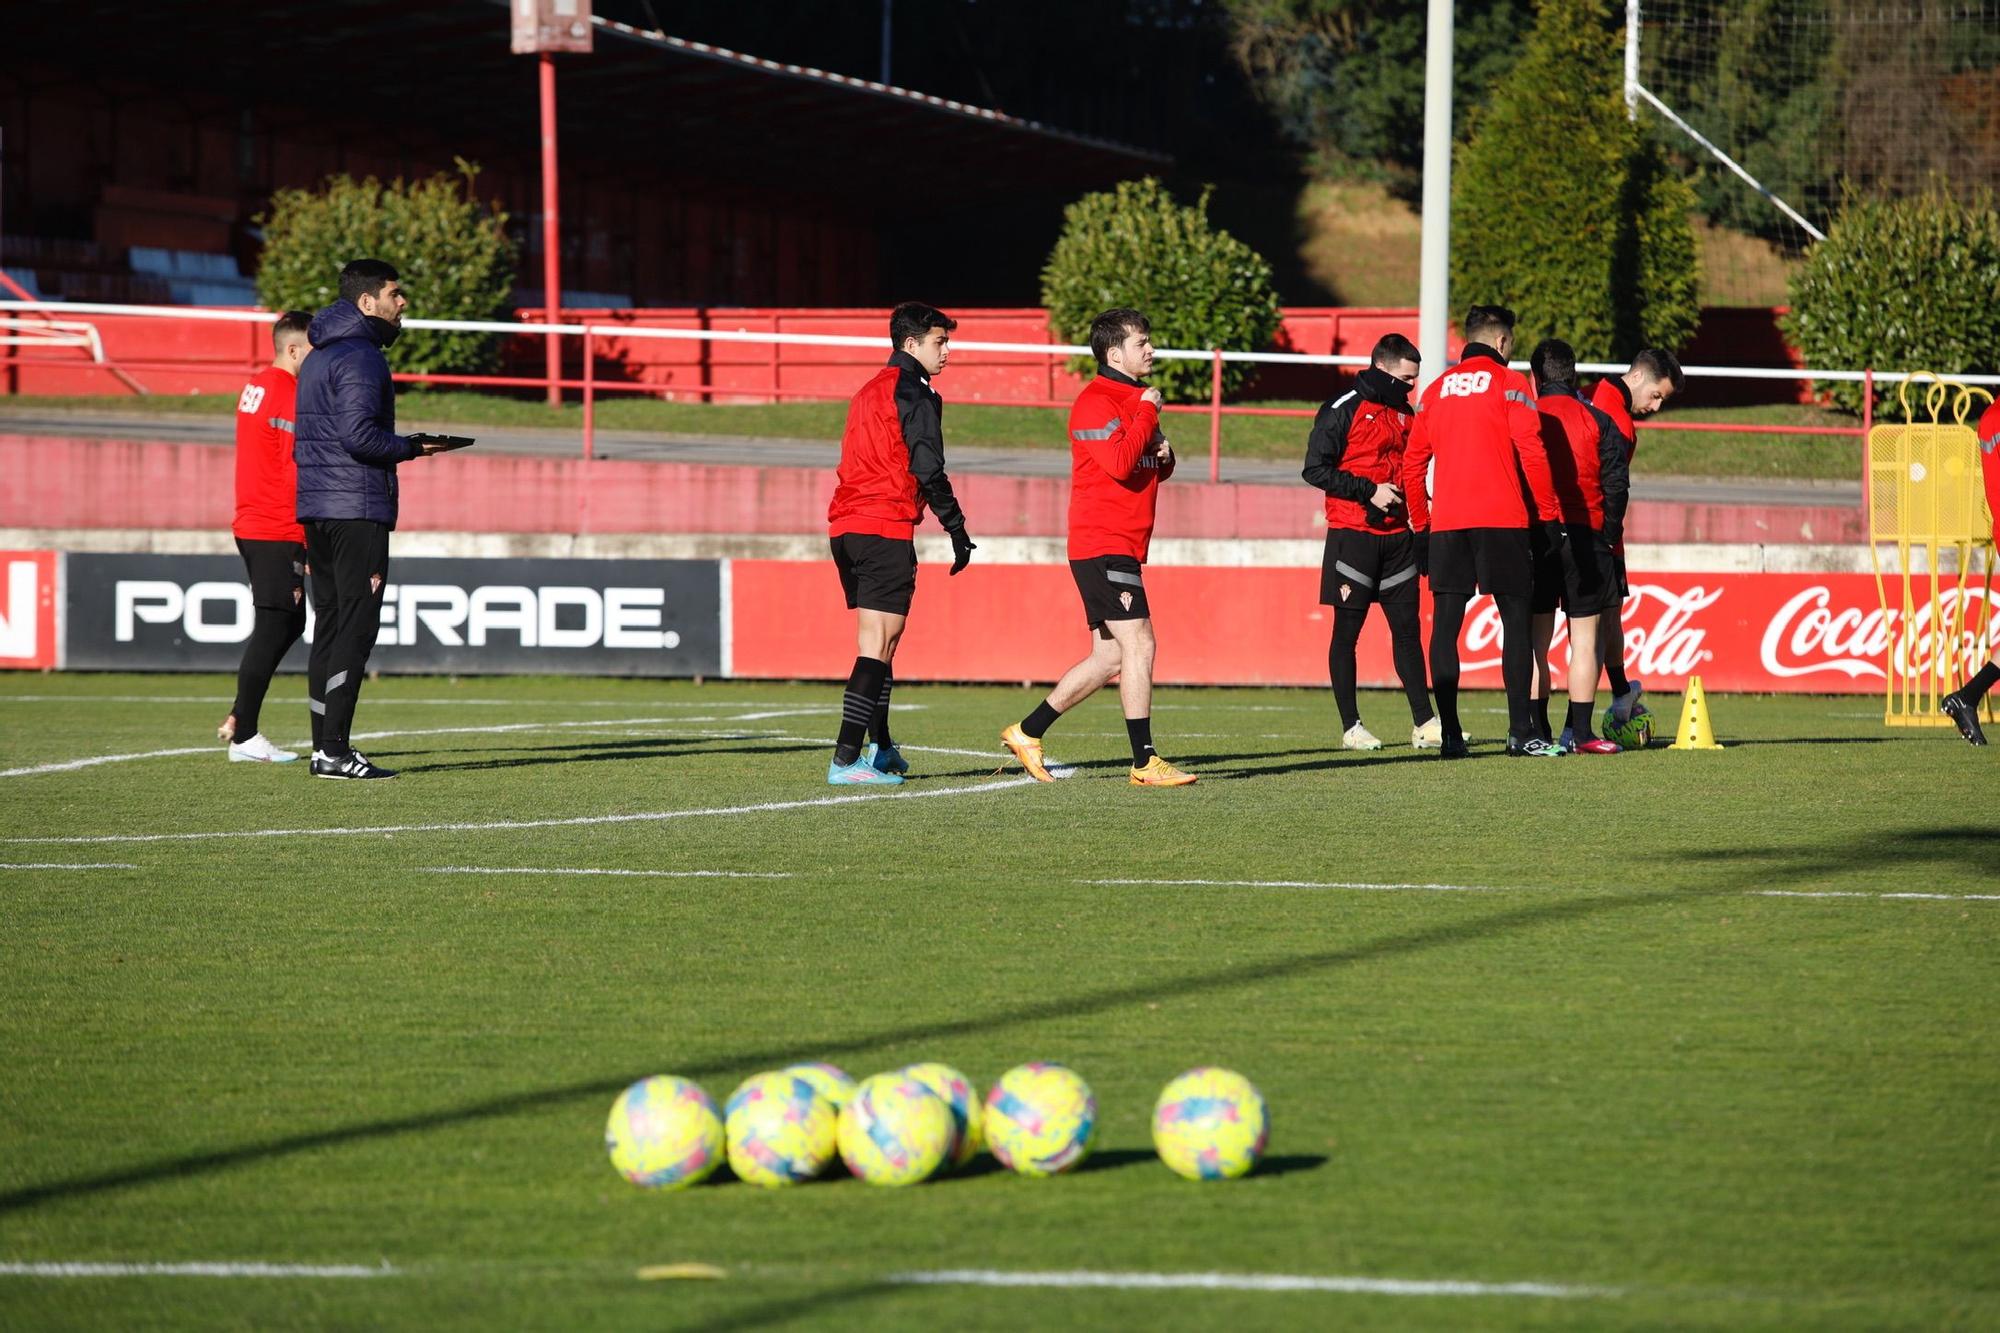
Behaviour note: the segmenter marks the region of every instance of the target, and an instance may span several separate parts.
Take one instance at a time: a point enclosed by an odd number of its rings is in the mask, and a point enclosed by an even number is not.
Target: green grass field
[[[1642,474],[1858,481],[1862,471],[1859,438],[1699,432],[1643,431],[1636,463]],[[596,423],[601,430],[838,440],[845,417],[845,403],[713,404],[656,401],[627,394],[600,398]],[[581,407],[572,402],[556,410],[537,400],[455,391],[405,390],[399,395],[398,412],[404,422],[534,428],[581,435]],[[949,402],[946,417],[948,447],[1067,448],[1065,411]],[[86,410],[208,414],[225,419],[234,409],[233,395],[191,395],[143,400],[103,398],[0,398],[0,427],[9,411]],[[1223,428],[1224,459],[1302,459],[1310,421],[1304,418],[1225,417]],[[1825,408],[1791,403],[1670,411],[1659,420],[1669,424],[1677,415],[1700,422],[1855,427],[1859,420]],[[1209,423],[1205,414],[1169,414],[1166,427],[1186,457],[1206,457]],[[1257,406],[1314,409],[1318,403],[1271,401]]]
[[[829,686],[494,679],[380,681],[362,699],[364,749],[405,776],[385,784],[314,783],[297,767],[231,766],[206,740],[231,692],[222,677],[11,676],[1,679],[0,1264],[204,1262],[388,1266],[377,1278],[0,1277],[0,1327],[767,1328],[1970,1329],[2000,1326],[2000,916],[1994,758],[1939,730],[1885,730],[1870,698],[1713,698],[1724,751],[1510,762],[1489,742],[1455,765],[1395,745],[1371,757],[1331,749],[1336,722],[1324,692],[1163,690],[1155,716],[1162,752],[1204,776],[1188,790],[1130,789],[1116,701],[1093,699],[1050,734],[1075,778],[1047,787],[996,774],[994,733],[1039,697],[1022,689],[903,687],[897,729],[919,777],[898,793],[832,792],[821,782],[838,696]],[[652,1072],[695,1076],[719,1099],[752,1071],[821,1058],[860,1074],[940,1058],[985,1081],[1032,1058],[1067,1061],[1095,1085],[1103,1131],[1086,1170],[1048,1181],[988,1169],[902,1191],[837,1180],[777,1192],[726,1182],[662,1196],[626,1185],[603,1158],[603,1118],[621,1087]],[[1188,1184],[1152,1159],[1146,1123],[1160,1085],[1200,1062],[1239,1068],[1266,1091],[1276,1123],[1265,1170],[1233,1184]],[[1256,1275],[1557,1285],[1561,1295],[923,1285],[901,1276],[945,1271]],[[281,742],[304,735],[300,682],[281,680],[265,722]],[[721,1282],[640,1282],[642,1265],[715,1263]],[[564,875],[551,870],[720,871],[771,878]],[[1392,740],[1401,703],[1374,694],[1363,713]],[[1468,697],[1467,727],[1497,735],[1496,699]]]

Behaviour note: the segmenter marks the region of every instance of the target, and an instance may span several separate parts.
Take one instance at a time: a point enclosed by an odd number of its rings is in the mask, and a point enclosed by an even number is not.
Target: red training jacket
[[[1121,554],[1145,562],[1154,525],[1158,485],[1173,473],[1173,460],[1162,463],[1151,450],[1159,436],[1159,410],[1143,399],[1144,385],[1106,367],[1085,386],[1071,409],[1069,424],[1072,452],[1072,486],[1069,508],[1068,559],[1081,560]]]
[[[1556,493],[1566,525],[1603,530],[1607,515],[1622,523],[1629,485],[1623,438],[1608,415],[1586,403],[1566,386],[1553,385],[1545,388],[1538,401],[1540,428]]]
[[[965,521],[945,471],[941,425],[942,402],[918,361],[899,350],[852,398],[843,434],[836,486],[828,511],[830,535],[863,534],[910,541],[928,503],[948,532],[963,528]]]
[[[1629,392],[1620,376],[1607,376],[1598,381],[1592,393],[1591,403],[1610,418],[1624,438],[1626,459],[1629,464],[1636,452],[1636,427],[1630,412]]]
[[[1448,531],[1481,528],[1527,528],[1534,517],[1547,522],[1561,517],[1541,436],[1538,416],[1526,377],[1508,368],[1492,348],[1473,342],[1465,348],[1465,359],[1432,382],[1421,396],[1404,461],[1404,494],[1413,530]],[[1536,512],[1531,516],[1523,488],[1524,479]],[[1435,476],[1426,478],[1434,456]]]
[[[294,454],[297,381],[294,373],[273,365],[258,373],[241,391],[236,416],[235,505],[232,534],[241,539],[303,543],[305,534],[296,516],[297,475]]]
[[[1994,541],[2000,545],[2000,400],[1996,400],[1982,415],[1976,428],[1979,444],[1988,511],[1994,526]]]
[[[1321,407],[1309,436],[1303,479],[1325,492],[1325,521],[1329,528],[1380,534],[1406,532],[1408,523],[1402,506],[1386,511],[1376,508],[1370,499],[1379,483],[1403,485],[1403,458],[1413,420],[1402,385],[1372,366],[1363,372],[1355,388]]]

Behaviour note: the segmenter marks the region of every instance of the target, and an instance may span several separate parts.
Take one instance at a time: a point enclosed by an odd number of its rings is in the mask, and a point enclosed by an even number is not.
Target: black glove
[[[978,548],[962,526],[949,532],[954,552],[954,558],[949,573],[954,576],[965,569],[970,561],[972,552]]]
[[[1429,531],[1412,532],[1412,545],[1415,565],[1418,575],[1427,577],[1429,573],[1428,546]]]
[[[1542,521],[1541,525],[1543,537],[1548,550],[1556,550],[1561,547],[1567,536],[1566,528],[1560,519]]]
[[[1606,517],[1602,529],[1602,536],[1608,547],[1615,552],[1622,543],[1623,537],[1622,520]]]

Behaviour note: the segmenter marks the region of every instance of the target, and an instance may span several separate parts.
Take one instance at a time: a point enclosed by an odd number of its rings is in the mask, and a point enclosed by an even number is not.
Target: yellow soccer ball
[[[855,1088],[855,1081],[837,1066],[823,1061],[790,1065],[779,1072],[805,1078],[838,1111],[851,1097]]]
[[[973,1084],[957,1069],[937,1061],[906,1066],[901,1072],[925,1085],[946,1103],[953,1119],[954,1133],[947,1161],[952,1168],[963,1167],[984,1145],[982,1104]]]
[[[1155,1146],[1162,1161],[1176,1173],[1190,1180],[1234,1179],[1251,1171],[1263,1155],[1268,1141],[1270,1121],[1267,1104],[1258,1089],[1243,1076],[1227,1069],[1203,1066],[1180,1075],[1165,1087],[1155,1107],[1152,1129]]]
[[[852,1174],[870,1184],[893,1186],[911,1185],[930,1178],[946,1159],[952,1143],[953,1120],[947,1104],[920,1081],[899,1072],[874,1075],[862,1080],[839,1115],[838,1142],[840,1153]]]
[[[756,1074],[736,1088],[725,1104],[724,1119],[728,1161],[734,1174],[746,1183],[770,1187],[786,1186],[818,1176],[835,1155],[837,1111],[805,1077],[783,1072]]]
[[[1095,1098],[1088,1084],[1075,1072],[1060,1064],[1032,1062],[1007,1071],[988,1093],[985,1103],[983,1127],[988,1148],[1004,1166],[1027,1176],[1050,1176],[1071,1170],[1086,1158],[1095,1139],[1097,1115]]]
[[[630,1086],[615,1100],[606,1127],[605,1144],[614,1168],[629,1181],[642,1187],[667,1190],[683,1188],[708,1178],[724,1157],[723,1126],[707,1093],[691,1080],[664,1075],[647,1078]]]

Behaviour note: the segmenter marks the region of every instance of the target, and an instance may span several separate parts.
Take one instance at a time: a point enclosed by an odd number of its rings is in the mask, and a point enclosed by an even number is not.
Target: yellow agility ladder
[[[1992,398],[1989,392],[1921,371],[1898,386],[1903,422],[1873,427],[1867,438],[1865,472],[1872,558],[1886,633],[1885,724],[1893,726],[1950,726],[1938,702],[1984,662],[1992,617],[1993,517],[1986,509],[1976,431],[1967,420],[1976,397]],[[1921,418],[1910,397],[1911,386],[1928,379]],[[1983,705],[1985,720],[1994,720],[1991,694]],[[1891,545],[1896,563],[1886,566]]]

